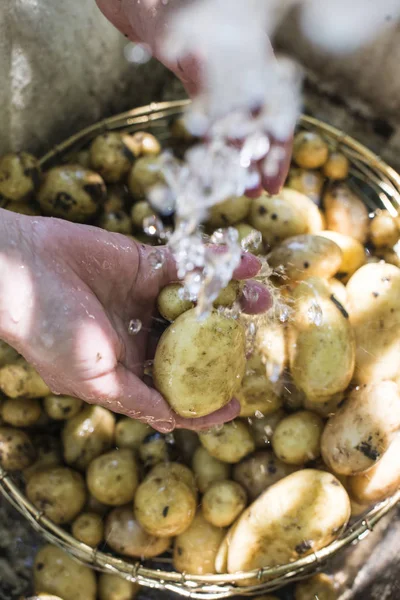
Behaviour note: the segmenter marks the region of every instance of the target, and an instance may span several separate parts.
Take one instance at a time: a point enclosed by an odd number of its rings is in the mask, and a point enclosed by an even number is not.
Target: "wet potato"
[[[347,282],[351,275],[362,266],[366,261],[366,253],[362,244],[354,238],[334,231],[321,231],[318,235],[328,239],[337,244],[341,251],[341,263],[336,276],[340,281]]]
[[[103,229],[115,233],[126,234],[130,234],[132,231],[132,220],[130,216],[123,210],[116,210],[114,211],[108,211],[103,214],[99,219],[97,225]]]
[[[246,457],[240,462],[234,466],[232,476],[233,480],[241,484],[246,491],[250,501],[254,501],[257,497],[269,487],[293,472],[295,467],[279,460],[271,450],[265,450],[263,451],[258,451]]]
[[[162,171],[160,159],[156,156],[143,156],[136,160],[128,175],[128,187],[133,196],[137,199],[143,199],[151,188],[159,184],[164,184],[165,180]]]
[[[155,216],[155,212],[147,201],[142,200],[135,203],[131,210],[131,218],[134,228],[143,231],[144,223],[145,219]]]
[[[91,144],[89,152],[90,154],[90,164],[92,169],[97,172],[108,183],[116,183],[122,181],[128,173],[134,161],[134,156],[131,136],[126,135],[115,132],[107,132],[96,137]]]
[[[286,182],[286,186],[292,189],[296,190],[309,197],[314,203],[318,205],[320,204],[322,191],[324,184],[324,178],[320,172],[297,168],[292,168],[289,172],[288,178]]]
[[[49,388],[34,368],[23,359],[19,358],[16,362],[3,366],[0,370],[0,388],[3,393],[10,398],[22,398],[33,399],[42,397],[50,394]]]
[[[257,449],[265,449],[270,445],[273,433],[278,423],[284,418],[285,414],[284,409],[279,409],[267,415],[250,418],[248,420],[251,432]]]
[[[273,434],[272,441],[272,446],[277,458],[286,463],[299,466],[316,459],[320,454],[320,441],[324,426],[322,419],[316,414],[309,411],[299,411],[282,419],[278,424]]]
[[[47,415],[52,419],[58,421],[66,420],[71,418],[78,414],[82,406],[82,400],[74,397],[62,395],[56,395],[52,394],[45,397],[43,403],[44,409]]]
[[[272,413],[279,409],[282,405],[282,401],[279,396],[278,389],[279,386],[270,379],[267,374],[267,367],[263,362],[260,354],[255,353],[246,359],[246,371],[240,389],[236,391],[235,396],[240,403],[241,407],[240,417],[253,417],[257,411],[264,415]]]
[[[169,455],[168,446],[164,436],[157,431],[146,436],[141,443],[138,450],[139,456],[145,467],[149,468],[154,466],[159,463],[163,463],[169,459]]]
[[[335,180],[342,180],[346,179],[349,173],[350,163],[346,156],[340,152],[336,151],[330,153],[327,161],[323,166],[323,173],[328,179]]]
[[[263,254],[263,245],[261,232],[256,229],[250,225],[246,223],[239,223],[233,226],[237,231],[239,236],[239,241],[243,249],[255,255]]]
[[[229,478],[230,470],[230,465],[219,460],[213,456],[202,446],[200,446],[195,451],[192,462],[192,469],[194,473],[197,486],[201,493],[205,493],[210,485],[215,482],[224,480]]]
[[[231,525],[242,512],[246,506],[247,502],[247,494],[243,487],[234,481],[225,480],[220,482],[213,483],[206,491],[202,499],[202,509],[204,518],[210,523],[217,527],[227,527]]]
[[[133,500],[136,491],[139,484],[139,479],[138,466],[132,450],[128,449],[117,449],[101,455],[94,459],[88,466],[86,477],[87,485],[90,493],[101,503],[112,506],[118,506],[126,504]]]
[[[72,535],[79,541],[93,548],[97,547],[104,539],[104,526],[102,517],[95,513],[83,512],[76,518],[72,524]]]
[[[128,417],[122,417],[117,423],[115,429],[115,443],[118,448],[126,448],[137,451],[144,440],[147,436],[154,432],[150,426],[137,420],[132,419]]]
[[[387,210],[383,210],[377,212],[377,213],[370,223],[369,233],[372,244],[377,248],[390,248],[394,246],[399,239],[400,235],[399,229],[395,220]]]
[[[34,461],[36,456],[36,452],[29,436],[23,431],[9,427],[0,427],[0,465],[7,471],[17,471],[22,470],[30,466]]]
[[[233,464],[238,462],[247,455],[255,450],[255,445],[248,426],[241,421],[238,420],[226,423],[218,428],[204,432],[199,433],[200,442],[210,455],[223,462]]]

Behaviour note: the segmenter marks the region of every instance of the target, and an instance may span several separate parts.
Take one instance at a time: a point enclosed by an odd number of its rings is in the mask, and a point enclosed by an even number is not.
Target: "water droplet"
[[[142,322],[138,319],[133,319],[129,322],[128,331],[129,335],[136,335],[141,331],[142,327]]]
[[[257,410],[255,412],[255,417],[258,419],[260,419],[264,417],[264,415],[261,411]]]
[[[315,301],[313,301],[307,312],[307,314],[309,321],[317,326],[321,326],[323,322],[323,313],[320,305]]]
[[[149,253],[148,259],[150,265],[153,269],[158,270],[162,268],[164,264],[165,260],[165,258],[162,252],[161,251],[156,249]]]
[[[254,336],[256,334],[257,330],[256,324],[254,322],[250,322],[248,325],[247,332],[250,336]]]
[[[153,366],[154,361],[152,360],[146,360],[144,363],[144,375],[152,376]]]

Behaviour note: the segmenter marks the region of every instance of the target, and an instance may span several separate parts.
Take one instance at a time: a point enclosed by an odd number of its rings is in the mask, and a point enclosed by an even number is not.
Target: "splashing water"
[[[156,249],[149,253],[148,260],[150,265],[154,270],[158,270],[162,268],[165,262],[165,257],[161,251]]]
[[[142,322],[138,319],[133,319],[129,322],[128,329],[128,333],[133,336],[138,334],[141,331],[142,327]]]

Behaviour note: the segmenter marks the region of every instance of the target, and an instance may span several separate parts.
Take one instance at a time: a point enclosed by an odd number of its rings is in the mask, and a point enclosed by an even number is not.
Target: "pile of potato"
[[[400,486],[400,259],[395,248],[400,236],[400,222],[386,211],[377,211],[373,219],[348,180],[349,164],[344,154],[330,148],[319,134],[300,130],[295,139],[292,165],[285,188],[276,196],[263,195],[257,199],[231,198],[211,210],[207,231],[230,226],[236,228],[244,248],[265,257],[273,270],[272,284],[289,311],[285,322],[270,317],[239,314],[234,309],[243,287],[235,280],[220,294],[209,317],[197,321],[193,304],[182,297],[180,283],[169,284],[158,296],[158,312],[166,323],[153,360],[154,383],[178,414],[188,417],[202,417],[224,406],[234,396],[241,402],[241,414],[235,421],[199,434],[183,430],[165,436],[137,421],[116,415],[104,407],[84,405],[76,398],[53,395],[35,371],[7,345],[0,345],[0,465],[9,472],[21,471],[27,496],[37,509],[88,547],[111,551],[132,561],[152,559],[170,551],[175,569],[188,574],[233,573],[286,564],[322,548],[341,535],[350,519],[392,495]],[[155,213],[145,198],[149,188],[163,180],[157,157],[161,144],[149,133],[123,134],[109,132],[96,138],[88,149],[76,154],[74,164],[56,166],[41,176],[30,155],[9,155],[0,160],[0,193],[7,209],[37,215],[33,195],[44,214],[97,224],[105,229],[146,240],[142,221]],[[68,600],[128,600],[136,594],[136,586],[108,575],[96,576],[60,551],[47,546],[37,555],[34,572],[36,592],[55,594]],[[297,586],[296,600],[317,596],[322,600],[331,600],[337,596],[332,583],[323,575]],[[251,577],[239,585],[256,582]]]

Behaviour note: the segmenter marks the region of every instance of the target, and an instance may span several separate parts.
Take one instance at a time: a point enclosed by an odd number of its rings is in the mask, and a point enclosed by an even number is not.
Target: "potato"
[[[355,382],[360,384],[395,378],[400,371],[400,271],[397,267],[380,262],[365,265],[354,274],[347,285],[348,307],[351,324],[355,333],[356,343],[356,369],[354,375]]]
[[[42,411],[41,406],[39,401],[35,399],[17,398],[12,399],[5,399],[1,408],[1,415],[4,422],[15,427],[29,427],[35,424],[39,420]]]
[[[139,592],[140,586],[117,575],[106,573],[101,573],[98,582],[98,590],[99,600],[133,600]]]
[[[285,412],[281,409],[280,409],[265,416],[248,419],[251,432],[257,449],[264,449],[270,445],[273,433],[277,425],[285,416]]]
[[[341,281],[347,281],[353,273],[361,267],[366,261],[366,254],[363,245],[353,237],[339,233],[335,231],[321,231],[318,235],[333,241],[339,247],[342,252],[342,259],[337,276]]]
[[[134,157],[131,136],[126,135],[116,132],[106,132],[96,137],[91,144],[90,149],[90,163],[92,168],[99,173],[106,183],[114,183],[122,181],[130,170]]]
[[[324,165],[328,158],[329,153],[329,149],[327,144],[321,135],[313,131],[301,131],[295,135],[293,146],[293,160],[298,166],[307,169],[316,169]]]
[[[51,392],[48,387],[34,368],[23,359],[21,358],[14,363],[3,366],[0,370],[0,388],[3,393],[10,398],[39,398],[47,395]]]
[[[204,320],[199,320],[195,309],[190,309],[178,317],[174,322],[162,335],[157,347],[154,359],[153,376],[155,385],[177,414],[184,417],[199,417],[207,415],[223,407],[231,400],[242,381],[245,370],[245,335],[243,326],[235,319],[213,310]]]
[[[368,235],[369,222],[368,209],[361,199],[357,197],[345,183],[337,183],[328,188],[323,198],[327,229],[352,237],[363,244],[366,242]]]
[[[349,169],[350,165],[349,161],[345,155],[338,151],[334,151],[329,154],[328,159],[323,167],[323,174],[328,178],[332,180],[341,180],[346,179],[349,173]]]
[[[342,282],[335,278],[333,278],[328,281],[328,283],[331,291],[334,296],[339,302],[346,310],[348,313],[348,308],[347,303],[348,305],[347,291],[345,286]]]
[[[56,466],[35,473],[29,478],[26,488],[26,494],[28,498],[37,509],[41,511],[51,520],[57,524],[63,524],[70,523],[81,511],[85,505],[86,497],[86,491],[84,481],[81,475],[75,471],[66,467]]]
[[[54,395],[52,394],[45,397],[43,403],[45,411],[50,418],[57,421],[60,420],[66,420],[71,418],[78,414],[82,406],[82,400],[74,397],[63,395]]]
[[[353,375],[355,360],[355,347],[353,331],[350,325],[347,313],[331,293],[328,284],[318,278],[311,278],[298,285],[293,294],[295,310],[288,327],[288,348],[291,373],[295,384],[311,400],[319,398],[322,403],[327,397],[347,389]]]
[[[377,213],[370,223],[370,240],[376,248],[389,248],[395,245],[399,239],[400,233],[395,220],[388,211],[384,210],[377,212]]]
[[[105,452],[111,448],[114,442],[115,422],[115,417],[111,412],[104,408],[99,406],[85,406],[82,411],[72,418],[67,421],[62,431],[62,436],[64,459],[67,464],[80,470],[84,470],[94,458]]]
[[[161,151],[161,146],[159,142],[155,136],[148,132],[144,131],[138,131],[130,136],[131,139],[129,143],[129,146],[132,150],[135,156],[135,157],[144,156],[157,156]]]
[[[104,538],[104,531],[103,520],[101,516],[95,513],[84,512],[77,517],[72,524],[72,535],[79,541],[91,547],[96,547],[101,543]]]
[[[334,476],[328,473],[311,469],[297,471],[289,475],[269,488],[243,512],[236,524],[230,540],[227,561],[227,571],[232,573],[285,564],[323,548],[340,535],[350,516],[350,501],[344,488]],[[245,580],[240,585],[249,583]]]
[[[200,442],[197,433],[193,431],[187,430],[174,430],[174,436],[179,458],[189,465],[192,463],[193,458],[196,451],[200,447]]]
[[[346,475],[354,475],[369,470],[383,456],[400,428],[400,395],[397,384],[389,380],[366,385],[352,391],[334,416],[329,419],[325,427],[321,441],[321,451],[324,461],[328,467],[336,473]]]
[[[3,155],[0,159],[0,201],[9,201],[22,202],[31,197],[37,190],[40,180],[40,170],[39,161],[32,155],[25,152],[20,152],[16,153],[11,153]]]
[[[268,256],[268,264],[279,274],[283,274],[293,281],[300,281],[311,277],[332,278],[338,271],[342,262],[342,252],[338,245],[334,242],[318,235],[300,235],[286,239],[274,248]]]
[[[259,451],[245,458],[239,463],[234,466],[232,478],[244,487],[250,500],[253,501],[265,490],[276,482],[290,474],[295,470],[293,466],[283,462],[277,458],[271,450]]]
[[[216,482],[209,486],[202,499],[202,509],[204,518],[210,523],[217,527],[227,527],[231,525],[242,512],[246,506],[247,500],[247,494],[243,487],[234,481],[225,480],[225,481]]]
[[[337,600],[338,596],[336,592],[335,587],[330,577],[322,573],[320,573],[296,584],[295,591],[295,600],[310,600],[313,598],[318,598],[318,600]]]
[[[140,524],[147,533],[160,537],[172,537],[178,535],[187,529],[195,516],[196,508],[196,497],[192,490],[181,477],[177,477],[173,471],[168,472],[150,473],[137,489],[134,502],[135,516]]]
[[[222,289],[217,297],[213,303],[214,307],[230,307],[234,304],[242,290],[242,285],[240,281],[231,280],[226,287]]]
[[[24,469],[28,467],[34,462],[36,454],[35,449],[30,439],[26,433],[20,430],[9,427],[0,427],[0,466],[7,471],[15,471]]]
[[[97,214],[104,203],[106,198],[106,188],[103,180],[98,173],[76,165],[64,165],[50,169],[45,175],[37,196],[40,207],[46,215],[64,218],[76,222],[84,222]]]
[[[131,210],[131,218],[133,225],[136,229],[143,230],[144,224],[144,220],[155,215],[154,211],[150,205],[147,201],[139,201],[134,204]]]
[[[215,229],[222,227],[227,227],[246,219],[249,213],[251,203],[251,199],[246,196],[234,196],[210,208],[208,220],[208,225]]]
[[[315,204],[319,205],[321,199],[321,195],[324,183],[324,179],[320,172],[318,171],[307,170],[298,168],[292,168],[289,172],[288,178],[285,185],[290,188],[296,190],[309,197]]]
[[[189,488],[197,501],[197,492],[198,490],[195,477],[192,471],[187,467],[177,462],[167,462],[165,463],[161,463],[155,466],[150,472],[149,476],[157,478],[167,478],[171,476],[185,483]]]
[[[215,458],[227,463],[236,463],[255,450],[255,445],[248,426],[241,421],[236,420],[225,424],[218,428],[204,432],[199,432],[200,441],[204,448]]]
[[[117,423],[115,429],[115,442],[117,447],[122,448],[126,448],[137,451],[145,438],[153,432],[152,428],[148,425],[137,420],[126,417],[122,417]]]
[[[160,158],[154,156],[145,156],[137,159],[134,164],[129,173],[128,180],[128,187],[133,196],[138,199],[145,197],[153,186],[161,184],[161,185],[165,184],[165,179],[162,171]]]
[[[309,411],[299,411],[282,419],[275,429],[272,439],[272,447],[278,459],[289,464],[300,466],[312,460],[315,460],[320,454],[320,442],[324,424],[321,418],[317,415]]]
[[[2,340],[0,340],[0,368],[7,364],[15,363],[19,356],[17,351]]]
[[[229,465],[211,456],[207,450],[201,446],[197,448],[194,454],[192,464],[192,469],[195,475],[196,483],[198,488],[201,493],[204,493],[213,482],[221,481],[229,478],[230,469]]]
[[[97,500],[104,504],[112,506],[118,506],[126,504],[132,500],[139,483],[138,467],[133,452],[129,449],[116,449],[101,455],[94,459],[88,466],[86,477],[87,485],[90,492]]]
[[[141,526],[134,516],[132,508],[130,507],[119,507],[112,510],[107,517],[105,523],[105,538],[111,549],[118,553],[126,556],[144,559],[154,557],[164,553],[170,547],[170,538],[165,538],[155,537],[147,533]]]
[[[329,397],[324,397],[322,400],[318,398],[311,400],[307,398],[304,399],[304,408],[309,411],[311,411],[323,418],[328,418],[337,412],[338,408],[343,402],[345,397],[344,392],[340,392]]]
[[[173,322],[179,316],[194,306],[194,302],[182,298],[180,292],[183,291],[183,286],[179,283],[171,283],[162,289],[157,298],[157,307],[161,315],[167,320]]]
[[[225,530],[214,526],[206,521],[201,511],[198,511],[189,528],[183,533],[176,537],[174,545],[173,558],[173,562],[174,566],[178,571],[190,574],[202,575],[215,573],[215,559],[220,545],[224,537]]]
[[[257,255],[263,252],[263,248],[262,237],[261,232],[246,223],[239,223],[233,226],[238,232],[239,237],[238,239],[242,248],[246,251],[250,252],[253,254]]]
[[[55,546],[48,544],[41,548],[37,554],[35,559],[34,570],[34,585],[35,593],[45,593],[54,594],[63,598],[63,600],[96,600],[96,577],[94,571],[88,567],[83,565],[75,560],[64,551]]]
[[[39,471],[47,469],[47,468],[61,465],[62,459],[61,447],[58,439],[54,435],[46,434],[32,435],[32,443],[35,449],[36,455],[35,461],[29,466],[23,470],[23,475],[25,482],[28,482],[32,475]]]
[[[112,212],[106,212],[98,219],[97,225],[103,229],[111,232],[123,234],[130,234],[132,231],[132,222],[131,218],[125,211],[121,210],[117,210]]]
[[[272,413],[279,409],[282,405],[282,401],[279,396],[276,383],[272,382],[268,376],[266,366],[263,362],[260,354],[255,353],[246,360],[246,371],[240,389],[235,392],[235,396],[240,403],[241,407],[240,417],[253,417],[256,412],[265,415]]]
[[[168,460],[169,459],[168,446],[164,436],[158,432],[154,432],[146,437],[140,445],[139,450],[139,455],[142,462],[146,467],[150,467]]]

